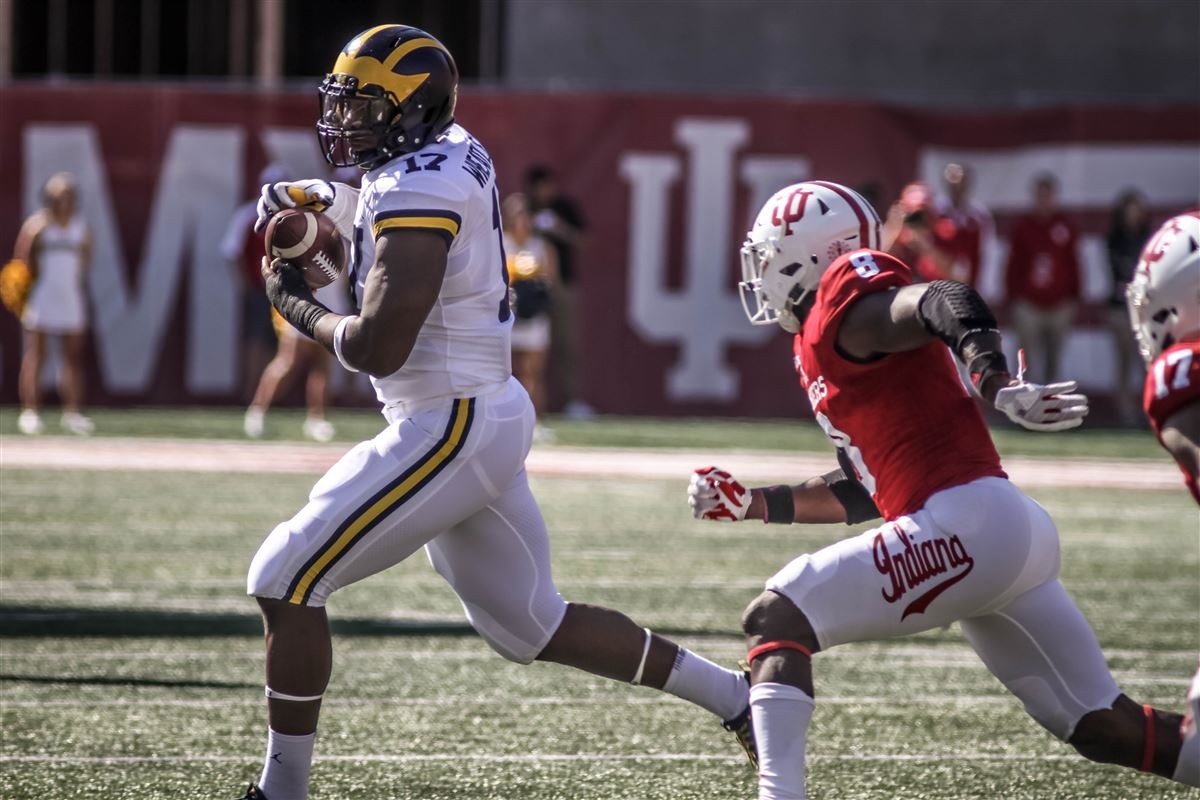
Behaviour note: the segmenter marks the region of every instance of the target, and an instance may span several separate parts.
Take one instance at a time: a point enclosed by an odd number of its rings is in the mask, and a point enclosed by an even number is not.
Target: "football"
[[[346,258],[341,236],[333,222],[322,213],[311,209],[294,208],[284,210],[272,217],[266,229],[265,240],[267,254],[271,259],[279,258],[288,262],[302,271],[306,281],[313,290],[330,284],[340,276],[345,266]]]

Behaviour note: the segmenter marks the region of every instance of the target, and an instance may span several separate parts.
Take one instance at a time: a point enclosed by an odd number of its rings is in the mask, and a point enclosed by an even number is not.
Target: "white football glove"
[[[257,219],[254,230],[260,231],[273,216],[286,208],[302,207],[311,207],[318,211],[323,211],[334,202],[335,192],[333,185],[321,179],[310,179],[301,181],[283,182],[263,185],[257,207]]]
[[[1048,432],[1065,430],[1079,426],[1088,412],[1088,399],[1085,395],[1076,393],[1077,383],[1073,381],[1042,385],[1024,381],[1025,357],[1022,349],[1018,355],[1019,369],[1016,379],[1018,383],[1001,389],[996,394],[994,405],[1012,421],[1029,430]]]
[[[688,488],[688,502],[696,519],[723,521],[744,521],[751,499],[751,493],[727,472],[717,467],[706,467],[693,471]]]

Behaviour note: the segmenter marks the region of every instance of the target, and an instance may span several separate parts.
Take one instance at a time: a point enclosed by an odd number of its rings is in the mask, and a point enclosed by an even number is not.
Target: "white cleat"
[[[70,433],[81,436],[86,436],[90,435],[94,432],[95,426],[91,419],[78,412],[63,412],[61,419],[61,425],[62,429]]]
[[[263,436],[264,428],[264,419],[265,415],[263,410],[257,408],[251,407],[245,413],[243,424],[244,433],[249,438],[254,439],[258,439]]]
[[[569,419],[574,420],[589,420],[594,419],[597,415],[593,407],[584,401],[576,399],[569,402],[563,410],[563,414]]]
[[[18,428],[20,432],[26,435],[37,435],[43,433],[44,427],[41,418],[37,411],[30,409],[25,409],[20,414],[18,420]]]
[[[1191,682],[1187,696],[1187,709],[1181,727],[1182,747],[1174,776],[1175,780],[1186,785],[1200,787],[1200,733],[1198,729],[1200,725],[1200,669]]]
[[[313,417],[307,417],[303,425],[303,432],[306,437],[320,443],[325,443],[329,442],[334,438],[335,432],[334,426],[325,419]]]

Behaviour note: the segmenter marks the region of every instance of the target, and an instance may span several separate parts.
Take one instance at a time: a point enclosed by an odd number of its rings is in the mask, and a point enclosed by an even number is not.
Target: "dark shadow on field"
[[[178,638],[236,636],[261,636],[263,632],[261,618],[256,614],[219,613],[144,609],[43,607],[0,604],[0,637],[97,637],[116,638],[129,637]],[[431,622],[381,618],[330,618],[334,634],[355,636],[395,636],[399,635],[454,636],[474,634],[469,624],[452,620]]]
[[[175,638],[237,636],[261,636],[263,632],[261,618],[256,614],[219,613],[127,608],[93,608],[25,606],[0,603],[0,638],[34,637]],[[337,617],[331,614],[332,630],[337,635],[376,637],[405,636],[476,636],[468,622],[451,619],[424,621],[377,617]],[[653,626],[656,633],[677,637],[728,637],[741,635],[738,629],[688,628]]]
[[[130,686],[181,688],[202,688],[237,689],[258,688],[259,683],[226,681],[172,679],[151,678],[128,676],[57,676],[31,675],[0,673],[0,681],[20,682],[44,684],[95,685]]]

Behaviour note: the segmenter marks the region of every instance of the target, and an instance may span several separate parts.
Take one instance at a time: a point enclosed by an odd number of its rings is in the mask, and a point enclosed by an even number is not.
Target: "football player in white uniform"
[[[431,563],[459,595],[470,623],[495,651],[514,662],[553,661],[615,679],[659,688],[704,707],[724,720],[745,719],[750,697],[744,674],[718,666],[644,629],[619,612],[563,601],[551,577],[547,531],[523,469],[536,417],[528,396],[510,374],[510,312],[498,196],[492,162],[481,144],[453,120],[458,72],[446,48],[423,30],[383,24],[350,40],[321,86],[320,141],[330,164],[364,169],[361,191],[317,180],[267,185],[260,200],[260,225],[285,206],[306,205],[324,209],[351,243],[349,274],[359,313],[337,316],[314,299],[299,271],[282,261],[264,265],[268,296],[286,321],[333,352],[347,368],[369,373],[389,424],[378,436],[353,448],[313,488],[308,505],[269,535],[252,561],[247,591],[259,600],[266,624],[269,731],[264,771],[244,800],[305,800],[309,769],[321,701],[333,659],[325,603],[333,591],[392,566],[424,547]]]

